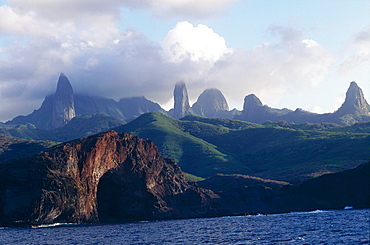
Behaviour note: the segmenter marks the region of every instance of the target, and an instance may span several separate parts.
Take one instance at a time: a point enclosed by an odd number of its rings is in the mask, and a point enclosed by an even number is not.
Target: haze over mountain
[[[56,92],[52,95],[47,96],[39,109],[26,116],[19,116],[7,123],[10,124],[32,124],[41,129],[50,129],[62,127],[71,120],[74,116],[91,115],[98,113],[103,113],[111,117],[126,121],[130,121],[142,114],[154,111],[159,111],[178,119],[191,114],[207,117],[214,117],[234,119],[263,124],[267,121],[272,121],[276,122],[281,121],[300,123],[310,122],[315,123],[331,122],[343,125],[351,125],[356,122],[365,121],[370,121],[370,107],[361,89],[355,82],[351,82],[350,86],[346,94],[346,98],[342,106],[334,113],[319,114],[297,109],[294,111],[287,109],[276,109],[262,104],[261,100],[254,94],[247,95],[244,100],[243,111],[235,110],[229,111],[228,103],[220,90],[214,88],[205,90],[194,104],[190,106],[188,93],[185,82],[177,83],[174,90],[174,108],[169,111],[165,111],[160,105],[143,97],[122,98],[118,102],[112,99],[101,97],[97,97],[74,93],[71,84],[66,76],[62,73],[58,80]]]
[[[47,96],[39,109],[26,116],[19,116],[10,121],[11,124],[25,124],[30,123],[41,129],[50,129],[62,127],[75,116],[90,115],[101,113],[123,120],[130,120],[144,113],[154,111],[164,111],[158,104],[148,100],[144,97],[140,97],[124,98],[117,102],[115,100],[102,97],[91,96],[82,94],[74,94],[72,87],[67,77],[62,73],[61,73],[58,80],[57,89],[55,94]]]
[[[360,87],[355,82],[351,82],[350,86],[347,92],[345,101],[339,109],[333,113],[320,114],[308,112],[298,108],[294,111],[285,108],[283,109],[278,109],[272,108],[266,105],[263,105],[256,95],[252,94],[245,97],[242,114],[234,118],[237,119],[257,123],[263,123],[267,121],[284,121],[298,123],[302,123],[309,122],[314,123],[331,122],[346,125],[350,125],[359,121],[370,121],[370,107],[366,100]]]

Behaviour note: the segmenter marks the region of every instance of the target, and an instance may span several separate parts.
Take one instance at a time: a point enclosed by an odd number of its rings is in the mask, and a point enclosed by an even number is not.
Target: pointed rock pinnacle
[[[189,100],[187,91],[186,86],[184,82],[180,82],[175,85],[174,94],[174,118],[179,119],[191,113],[189,111],[190,107]]]
[[[67,77],[62,73],[61,73],[59,77],[56,91],[54,95],[53,101],[52,114],[52,125],[55,129],[63,126],[71,120],[75,116],[74,99],[74,94],[73,89]]]

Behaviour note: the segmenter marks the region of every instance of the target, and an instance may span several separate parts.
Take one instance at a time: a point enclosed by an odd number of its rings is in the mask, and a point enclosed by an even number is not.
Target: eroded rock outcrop
[[[190,114],[190,106],[189,101],[188,94],[185,83],[183,82],[179,82],[175,85],[174,94],[174,104],[173,117],[177,119],[178,119]]]
[[[214,88],[212,89],[207,89],[199,96],[197,101],[192,107],[193,112],[198,115],[206,117],[214,117],[218,115],[217,113],[221,111],[229,111],[229,107],[227,102],[220,90]]]
[[[116,222],[128,220],[199,217],[226,214],[220,207],[217,201],[218,196],[211,192],[193,186],[188,183],[177,164],[172,160],[162,158],[153,142],[141,139],[133,135],[109,131],[97,135],[65,143],[49,149],[31,157],[5,162],[0,165],[0,223],[4,225],[26,225],[65,222],[83,223],[88,222]]]

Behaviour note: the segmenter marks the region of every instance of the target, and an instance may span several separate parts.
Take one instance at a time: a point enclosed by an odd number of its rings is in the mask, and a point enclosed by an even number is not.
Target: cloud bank
[[[181,80],[186,82],[191,100],[194,101],[205,88],[216,87],[222,91],[230,104],[242,108],[243,98],[250,93],[255,93],[265,102],[269,103],[291,93],[317,85],[324,77],[332,63],[333,55],[324,47],[314,40],[304,38],[300,31],[282,26],[271,26],[265,32],[274,40],[249,49],[227,47],[224,38],[205,25],[194,25],[185,21],[180,22],[169,31],[161,44],[153,42],[142,33],[135,30],[119,30],[120,8],[125,7],[148,9],[155,15],[169,16],[176,13],[184,15],[213,15],[236,1],[186,1],[152,1],[148,0],[130,1],[119,0],[101,1],[91,1],[85,0],[68,2],[59,0],[53,1],[44,0],[36,1],[14,0],[11,5],[0,6],[0,38],[0,95],[3,101],[0,107],[0,121],[8,120],[20,114],[28,114],[39,107],[44,97],[54,92],[58,75],[62,71],[68,76],[76,93],[83,93],[119,99],[119,98],[143,95],[156,102],[164,104],[171,100],[175,83]]]

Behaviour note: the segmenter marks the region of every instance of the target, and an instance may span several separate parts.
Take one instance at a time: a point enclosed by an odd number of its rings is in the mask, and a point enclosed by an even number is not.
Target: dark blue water
[[[351,210],[321,211],[268,215],[227,217],[146,222],[139,222],[109,225],[79,226],[61,226],[45,228],[8,228],[0,229],[0,244],[316,244],[370,244],[370,209],[364,210]]]

